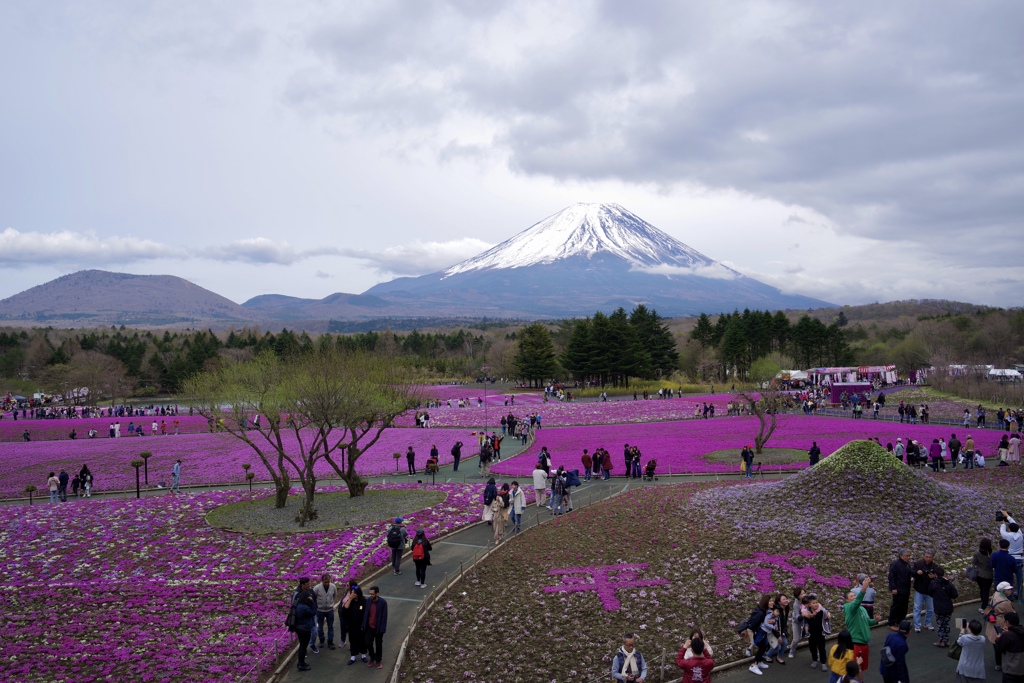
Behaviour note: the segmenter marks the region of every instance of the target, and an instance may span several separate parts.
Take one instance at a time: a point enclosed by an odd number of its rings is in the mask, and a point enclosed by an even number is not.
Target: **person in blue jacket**
[[[905,636],[911,631],[912,623],[908,620],[903,620],[899,625],[898,631],[890,632],[886,638],[883,648],[889,648],[895,660],[891,665],[886,663],[884,654],[880,657],[881,661],[879,671],[885,683],[910,683],[909,674],[906,661],[906,656],[909,649]]]
[[[310,588],[310,580],[307,576],[299,579],[299,587],[293,599],[293,603],[296,609],[296,616],[295,631],[299,641],[298,658],[298,670],[307,671],[311,669],[306,660],[306,653],[314,626],[317,612],[314,594]]]

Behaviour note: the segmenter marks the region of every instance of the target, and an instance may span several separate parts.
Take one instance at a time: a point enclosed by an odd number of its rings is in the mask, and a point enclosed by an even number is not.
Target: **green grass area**
[[[287,506],[275,510],[273,496],[223,505],[209,512],[206,518],[210,525],[232,531],[255,534],[306,532],[345,528],[406,515],[442,502],[447,494],[437,491],[383,491],[367,490],[363,496],[352,498],[345,492],[317,493],[315,500],[318,518],[309,522],[305,527],[299,527],[295,520],[302,496],[289,496]]]
[[[806,450],[778,448],[764,448],[761,454],[755,454],[754,462],[765,465],[790,464],[808,461],[808,455]],[[739,468],[740,458],[740,449],[726,449],[708,453],[704,457],[707,462],[725,463],[734,464]]]

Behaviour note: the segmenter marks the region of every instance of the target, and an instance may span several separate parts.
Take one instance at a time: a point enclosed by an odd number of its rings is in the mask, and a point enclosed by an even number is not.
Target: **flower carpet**
[[[129,424],[143,426],[146,435],[150,436],[153,421],[159,425],[165,422],[167,434],[173,434],[175,420],[179,422],[178,427],[181,434],[205,433],[209,431],[207,420],[200,416],[144,416],[109,418],[104,417],[39,419],[29,418],[12,419],[9,412],[0,422],[0,442],[15,441],[23,441],[23,432],[28,431],[32,440],[63,440],[68,438],[71,431],[76,430],[78,440],[86,439],[90,429],[95,429],[99,434],[98,438],[108,438],[110,424],[120,422],[122,439],[126,437]]]
[[[0,508],[0,608],[5,618],[0,628],[0,680],[25,682],[176,681],[233,683],[258,661],[269,667],[275,647],[285,650],[290,638],[283,624],[296,577],[327,572],[339,580],[358,577],[389,562],[385,521],[332,531],[253,536],[228,532],[206,525],[205,514],[220,505],[267,494],[227,491],[152,497],[136,500],[73,501],[64,505],[9,506]],[[411,528],[424,527],[432,538],[479,520],[481,485],[418,486],[406,484],[384,488],[438,490],[447,494],[444,502],[406,516]]]
[[[777,482],[725,484],[706,482],[640,488],[536,528],[478,564],[428,613],[415,632],[399,679],[407,683],[472,679],[570,682],[605,678],[622,632],[638,633],[638,646],[651,663],[650,680],[661,680],[661,653],[666,652],[664,680],[678,677],[673,656],[694,626],[703,629],[720,665],[745,656],[735,630],[763,593],[791,593],[795,584],[817,593],[831,614],[834,633],[843,627],[840,602],[859,571],[884,578],[888,565],[904,545],[918,558],[930,546],[937,550],[936,561],[949,570],[962,570],[981,536],[998,533],[992,511],[1003,505],[1018,510],[1024,505],[1024,467],[968,472],[940,479],[910,469],[873,445],[857,440],[812,468]],[[883,578],[879,578],[876,614],[885,615],[889,605]],[[976,588],[957,577],[964,600],[976,596]]]
[[[523,453],[493,466],[493,472],[523,477],[533,471],[541,447],[547,446],[553,457],[554,466],[563,465],[569,470],[582,468],[580,457],[584,448],[593,453],[597,447],[605,447],[613,456],[613,476],[624,474],[623,447],[626,443],[640,447],[643,464],[652,457],[658,461],[658,474],[736,472],[739,468],[739,452],[745,445],[752,444],[758,428],[757,418],[747,416],[639,424],[544,428],[537,432],[534,444]],[[925,447],[935,438],[948,438],[955,432],[963,442],[967,434],[973,434],[977,446],[987,456],[994,456],[1001,433],[993,430],[972,430],[940,425],[912,425],[864,419],[833,418],[786,414],[778,416],[778,425],[766,447],[808,450],[815,440],[824,454],[831,453],[851,440],[878,437],[883,446],[901,437],[905,443],[915,438]],[[736,464],[704,461],[703,454],[724,449],[736,449]],[[805,468],[807,463],[795,463],[782,468]]]

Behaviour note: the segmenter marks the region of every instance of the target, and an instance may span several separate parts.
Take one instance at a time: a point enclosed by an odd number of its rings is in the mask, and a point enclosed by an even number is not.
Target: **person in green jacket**
[[[877,625],[877,621],[869,616],[862,604],[867,589],[872,583],[871,576],[866,576],[861,583],[861,590],[855,593],[851,591],[846,594],[846,601],[842,608],[845,620],[846,629],[851,635],[854,645],[854,658],[861,661],[861,670],[866,670],[869,664],[870,627]]]

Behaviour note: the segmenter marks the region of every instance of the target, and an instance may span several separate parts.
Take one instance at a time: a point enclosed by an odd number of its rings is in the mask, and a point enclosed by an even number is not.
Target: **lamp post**
[[[483,373],[484,389],[484,413],[485,411],[484,427],[485,437],[488,426],[487,412],[488,414],[487,393],[487,380],[488,382],[487,373],[490,369],[488,365],[481,366],[481,372]]]

